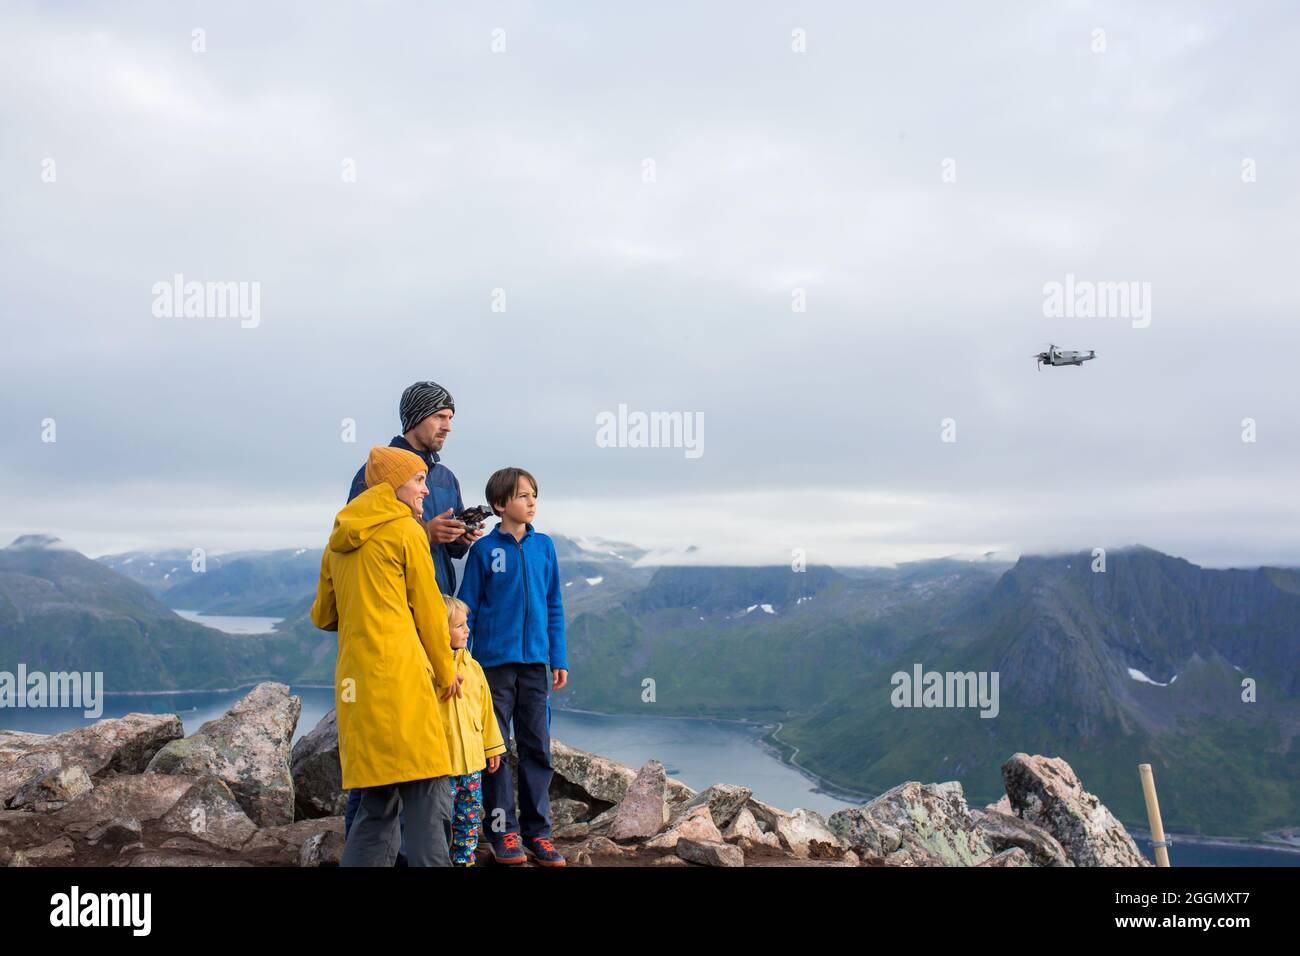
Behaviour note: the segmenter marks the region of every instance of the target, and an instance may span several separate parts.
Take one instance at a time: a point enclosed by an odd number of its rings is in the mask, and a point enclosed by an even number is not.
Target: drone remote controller
[[[494,516],[493,511],[486,506],[476,506],[470,508],[466,508],[454,514],[455,519],[464,523],[468,532],[477,531],[487,519]]]

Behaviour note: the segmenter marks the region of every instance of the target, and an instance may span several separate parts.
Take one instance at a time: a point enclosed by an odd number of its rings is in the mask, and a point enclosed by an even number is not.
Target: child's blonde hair
[[[469,608],[467,604],[458,598],[443,594],[442,596],[447,609],[447,622],[450,627],[458,612],[463,615],[468,619]]]

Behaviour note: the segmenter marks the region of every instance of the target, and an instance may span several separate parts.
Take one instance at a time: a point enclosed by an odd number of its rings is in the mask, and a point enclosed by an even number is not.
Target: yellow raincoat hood
[[[328,542],[328,550],[343,553],[356,550],[381,527],[388,522],[402,518],[414,518],[412,509],[398,499],[392,487],[384,482],[367,489],[350,502],[337,514],[334,527]]]

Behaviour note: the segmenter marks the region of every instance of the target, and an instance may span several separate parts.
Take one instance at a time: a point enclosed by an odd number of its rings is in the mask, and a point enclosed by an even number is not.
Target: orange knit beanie
[[[365,471],[365,480],[368,488],[380,483],[386,483],[396,489],[421,472],[427,472],[427,465],[417,454],[399,448],[375,446],[371,449]]]

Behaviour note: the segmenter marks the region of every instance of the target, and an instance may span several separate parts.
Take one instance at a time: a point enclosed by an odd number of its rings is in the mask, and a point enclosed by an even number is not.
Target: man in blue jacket
[[[430,493],[424,498],[423,517],[440,592],[453,595],[456,585],[456,575],[452,561],[464,556],[472,543],[482,536],[483,531],[467,532],[464,523],[452,517],[464,509],[458,480],[448,467],[441,464],[439,454],[451,429],[455,408],[451,394],[435,382],[422,380],[411,385],[402,394],[399,405],[402,433],[390,440],[390,446],[413,452],[424,460],[427,466],[426,484]],[[351,790],[345,810],[345,837],[360,805],[361,790]],[[356,474],[347,497],[349,502],[367,489],[364,464]],[[399,866],[406,857],[399,853]]]
[[[508,763],[483,779],[484,814],[495,861],[508,864],[523,863],[530,854],[539,865],[553,867],[566,865],[550,840],[549,791],[552,775],[549,729],[549,689],[561,690],[568,680],[561,584],[555,548],[549,536],[533,530],[538,485],[532,475],[518,467],[496,471],[487,482],[486,497],[501,522],[470,549],[458,597],[469,607],[470,651],[482,667],[491,691],[496,719],[503,732],[511,725],[517,749],[519,810],[516,816],[512,774]]]

